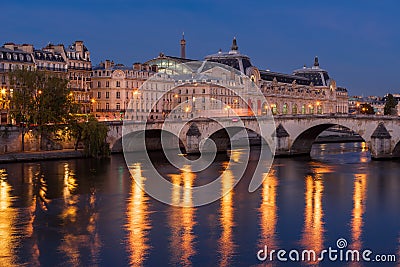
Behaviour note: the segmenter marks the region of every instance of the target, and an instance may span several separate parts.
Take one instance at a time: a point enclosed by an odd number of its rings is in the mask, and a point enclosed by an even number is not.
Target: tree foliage
[[[97,158],[105,157],[109,156],[110,152],[109,146],[106,140],[107,136],[108,128],[105,124],[100,123],[94,116],[89,116],[88,121],[83,123],[83,127],[81,127],[82,133],[81,131],[81,135],[84,145],[85,155]]]
[[[17,69],[10,72],[10,78],[12,82],[13,92],[11,99],[11,116],[15,119],[17,123],[24,122],[36,125],[43,131],[56,128],[57,125],[68,123],[71,118],[71,114],[76,111],[76,106],[73,102],[70,92],[67,86],[69,80],[35,70],[31,71],[24,69]]]
[[[31,71],[24,69],[17,69],[10,72],[9,76],[13,88],[11,98],[11,106],[10,115],[21,128],[22,135],[21,142],[24,150],[24,135],[28,127],[35,127],[42,137],[43,134],[53,134],[62,132],[64,136],[73,136],[76,140],[75,149],[80,141],[83,141],[86,155],[96,157],[109,156],[109,147],[106,140],[108,130],[107,126],[99,122],[93,117],[86,118],[76,115],[80,107],[75,103],[68,87],[68,80],[43,72],[35,70]]]
[[[369,104],[367,103],[365,103],[360,105],[360,113],[363,114],[368,114],[370,115],[375,114],[374,108]]]
[[[398,103],[392,94],[388,94],[384,108],[384,114],[387,115],[397,115],[396,107]]]

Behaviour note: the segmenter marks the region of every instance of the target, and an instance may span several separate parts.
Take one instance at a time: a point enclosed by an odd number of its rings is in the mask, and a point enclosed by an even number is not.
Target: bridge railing
[[[400,120],[400,116],[380,115],[355,114],[345,114],[329,113],[324,114],[287,114],[283,115],[283,114],[272,116],[276,119],[335,119],[339,118],[358,119],[363,120],[367,119],[376,120]],[[107,121],[102,121],[107,125],[122,125],[125,123],[133,124],[154,123],[162,123],[166,120],[160,119],[149,119],[146,121],[142,120],[138,121],[131,120]],[[215,117],[215,119],[220,119],[232,120],[236,119],[249,120],[266,117],[264,116],[232,116],[230,117]],[[204,117],[205,118],[199,117],[201,118],[189,119],[191,118],[175,119],[180,122],[191,121],[203,121],[212,120],[213,117],[208,118]]]

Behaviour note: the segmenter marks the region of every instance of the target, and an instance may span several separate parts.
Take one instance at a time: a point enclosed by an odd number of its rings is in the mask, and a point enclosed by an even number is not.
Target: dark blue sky
[[[166,54],[179,56],[179,41],[184,30],[187,43],[187,57],[201,60],[205,55],[217,52],[219,48],[229,50],[232,38],[236,36],[238,40],[239,50],[251,57],[253,64],[262,69],[290,73],[306,64],[311,66],[314,56],[319,55],[321,67],[327,69],[339,85],[347,87],[352,95],[382,95],[387,92],[400,92],[400,17],[397,13],[400,9],[400,2],[395,0],[375,1],[356,0],[348,1],[275,1],[203,0],[154,1],[118,0],[70,0],[66,1],[32,0],[16,0],[3,2],[1,8],[0,42],[32,43],[37,47],[42,47],[49,42],[69,44],[76,40],[83,40],[91,52],[93,64],[108,58],[128,65],[138,61],[143,62],[155,57],[162,51]]]

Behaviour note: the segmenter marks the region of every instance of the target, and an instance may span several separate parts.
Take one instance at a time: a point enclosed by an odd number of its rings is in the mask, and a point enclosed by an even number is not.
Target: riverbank
[[[46,151],[30,152],[10,153],[4,154],[0,154],[0,163],[25,162],[36,161],[51,160],[66,159],[79,158],[83,158],[84,156],[83,150],[63,149],[65,150]]]

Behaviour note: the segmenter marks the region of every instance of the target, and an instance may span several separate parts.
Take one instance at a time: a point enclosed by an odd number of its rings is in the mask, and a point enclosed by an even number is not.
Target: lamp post
[[[187,118],[188,120],[188,114],[190,111],[190,110],[189,106],[186,106],[185,110]]]
[[[138,98],[139,92],[137,88],[136,90],[134,90],[133,94],[134,98],[134,102],[135,116],[135,120],[138,120]]]
[[[226,111],[227,109],[227,116],[229,119],[230,116],[229,111],[230,113],[231,106],[229,105],[228,104],[225,108]]]
[[[322,111],[320,109],[320,102],[318,101],[316,102],[317,110],[317,114],[322,114]]]

